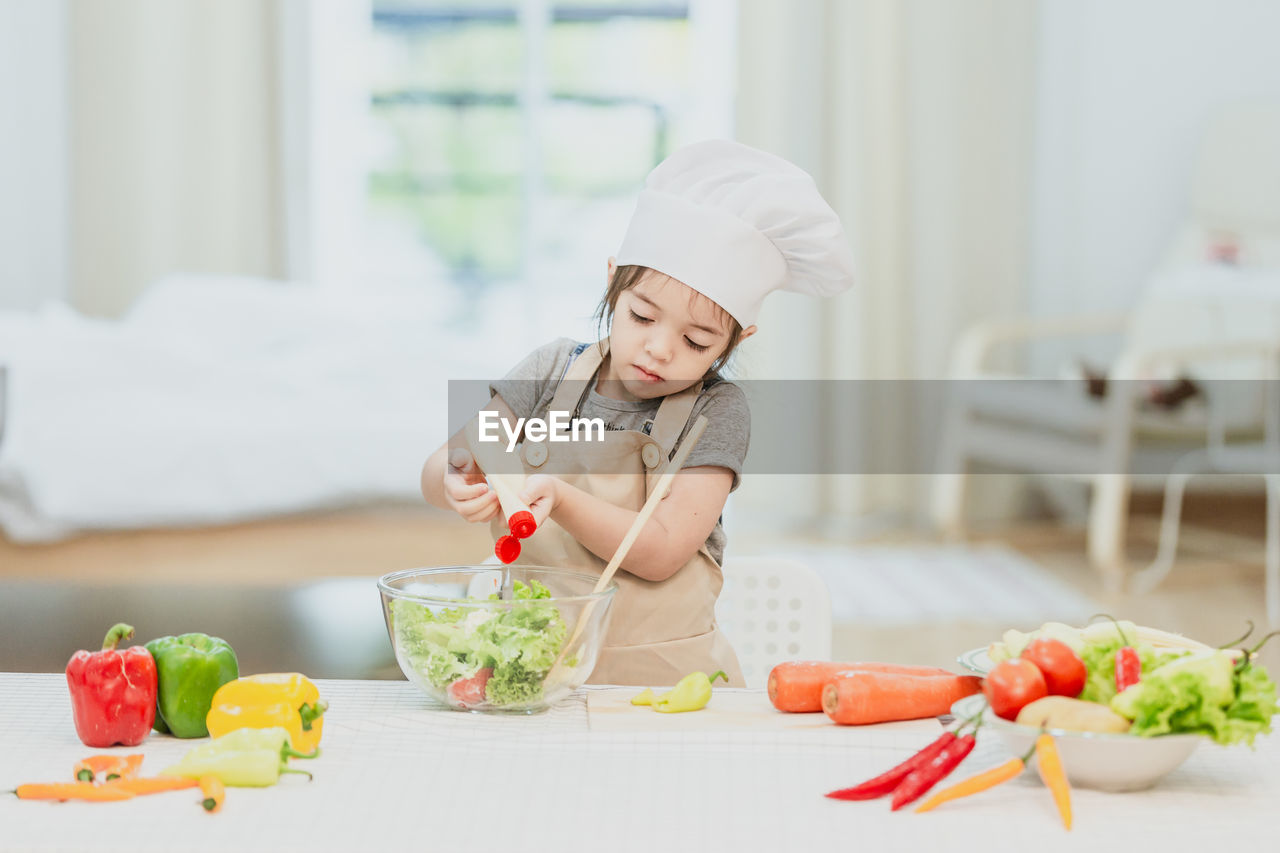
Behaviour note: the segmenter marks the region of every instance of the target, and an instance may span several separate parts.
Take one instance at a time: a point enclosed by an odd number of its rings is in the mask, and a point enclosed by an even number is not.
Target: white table
[[[1074,791],[1075,829],[1062,830],[1049,794],[1033,774],[928,814],[891,813],[886,802],[848,803],[826,800],[822,793],[866,779],[905,757],[939,731],[934,721],[886,727],[851,728],[817,724],[809,729],[643,732],[590,731],[584,692],[547,714],[531,717],[490,717],[436,709],[405,682],[320,681],[329,703],[320,758],[307,764],[316,778],[286,777],[273,789],[230,789],[222,813],[206,815],[190,790],[113,803],[43,803],[0,795],[0,850],[208,850],[617,851],[820,851],[1042,850],[1265,851],[1280,846],[1280,736],[1261,740],[1257,750],[1204,746],[1153,791],[1125,794]],[[91,752],[75,736],[64,678],[60,674],[0,674],[0,791],[24,782],[68,780],[74,762]],[[195,743],[153,734],[138,750],[146,754],[143,772],[153,775]],[[981,738],[979,747],[953,777],[961,778],[1006,759],[995,738]]]

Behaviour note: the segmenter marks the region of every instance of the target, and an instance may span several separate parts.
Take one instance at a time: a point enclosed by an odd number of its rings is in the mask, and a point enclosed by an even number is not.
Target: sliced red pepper
[[[1117,650],[1115,657],[1115,682],[1117,691],[1122,691],[1139,681],[1141,677],[1141,662],[1137,652],[1132,646],[1125,646]]]
[[[934,741],[904,761],[879,776],[852,787],[833,791],[824,796],[830,798],[844,800],[864,800],[877,798],[889,794],[914,770],[931,761],[940,753],[957,739],[955,732],[947,731]]]
[[[949,774],[966,758],[976,745],[976,739],[973,734],[967,734],[959,737],[935,756],[932,760],[910,772],[894,791],[891,801],[891,810],[897,810],[916,800]]]

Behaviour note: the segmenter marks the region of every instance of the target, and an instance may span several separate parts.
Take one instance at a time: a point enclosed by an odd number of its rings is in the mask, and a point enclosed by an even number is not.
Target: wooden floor
[[[373,577],[405,567],[478,563],[492,548],[487,527],[462,523],[459,519],[428,508],[381,508],[267,521],[209,529],[97,534],[52,545],[19,546],[0,540],[0,581],[136,585],[289,586],[327,577]],[[990,527],[972,534],[975,541],[997,541],[1010,545],[1069,584],[1102,603],[1114,615],[1212,642],[1225,642],[1240,633],[1249,618],[1258,625],[1257,637],[1264,633],[1262,512],[1260,506],[1212,508],[1191,513],[1184,527],[1179,559],[1170,577],[1151,594],[1106,600],[1097,576],[1086,564],[1084,530],[1047,521]],[[976,624],[932,625],[927,632],[837,625],[833,652],[839,658],[952,665],[956,652],[986,644],[1008,626]],[[1145,565],[1154,554],[1159,519],[1152,507],[1140,505],[1131,519],[1130,558],[1135,566]],[[877,536],[876,543],[927,541],[927,534],[902,530]],[[1263,656],[1273,670],[1280,670],[1280,638]],[[22,607],[21,600],[0,601],[0,609]]]
[[[1098,575],[1087,565],[1085,531],[1079,527],[1066,527],[1051,521],[989,527],[969,534],[972,542],[1003,542],[1099,603],[1113,616],[1183,634],[1213,644],[1226,643],[1243,633],[1250,619],[1255,625],[1254,640],[1261,639],[1267,632],[1264,593],[1263,514],[1260,506],[1227,518],[1215,518],[1212,512],[1192,516],[1182,526],[1177,560],[1169,576],[1148,595],[1125,594],[1109,600]],[[833,653],[837,658],[887,660],[944,666],[954,663],[955,652],[987,644],[1005,627],[979,624],[933,624],[927,633],[841,626],[834,628]],[[1130,518],[1128,551],[1131,570],[1146,567],[1154,558],[1159,535],[1159,515],[1138,510]],[[1280,639],[1265,646],[1261,659],[1273,672],[1280,673]],[[927,537],[903,531],[877,538],[879,542],[918,542]]]
[[[484,559],[493,549],[487,527],[463,523],[459,518],[424,506],[375,508],[308,515],[205,528],[94,533],[47,545],[17,545],[0,538],[0,579],[78,582],[114,581],[125,584],[155,582],[231,585],[286,585],[317,578],[339,576],[377,577],[394,570],[419,566],[467,564]]]

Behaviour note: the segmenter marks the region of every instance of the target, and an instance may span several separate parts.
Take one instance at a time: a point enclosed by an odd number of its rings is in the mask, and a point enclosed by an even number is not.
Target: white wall
[[[1026,307],[1036,314],[1080,310],[1125,310],[1142,287],[1145,273],[1156,264],[1186,210],[1193,164],[1203,127],[1216,108],[1235,100],[1268,98],[1280,101],[1279,3],[1269,0],[1041,0],[1035,163],[1033,168],[1032,283]]]
[[[67,104],[66,84],[67,42],[65,0],[0,0],[0,309],[31,308],[66,294],[68,269]]]

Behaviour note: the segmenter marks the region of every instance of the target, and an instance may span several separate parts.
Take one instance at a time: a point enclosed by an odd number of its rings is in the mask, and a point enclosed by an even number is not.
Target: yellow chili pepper
[[[723,671],[718,671],[711,676],[699,671],[686,676],[669,691],[652,699],[650,703],[656,712],[669,713],[696,711],[706,706],[712,695],[712,683],[718,678],[728,679]]]
[[[215,812],[220,809],[225,799],[225,786],[221,779],[216,776],[206,775],[199,778],[199,784],[202,794],[201,805],[207,812]]]
[[[915,809],[916,813],[929,811],[946,802],[975,794],[993,787],[1017,776],[1026,767],[1022,758],[1013,758],[1001,765],[970,777],[938,792],[927,799]]]
[[[967,778],[932,795],[915,809],[917,813],[929,811],[944,803],[984,791],[1017,777],[1022,771],[1031,757],[1032,750],[1022,757],[1010,759],[1002,764]]]
[[[643,691],[632,698],[629,702],[633,705],[639,706],[652,705],[657,697],[653,692],[651,688],[646,687]]]
[[[1035,746],[1038,772],[1043,782],[1051,791],[1065,828],[1070,831],[1072,824],[1072,814],[1070,796],[1070,789],[1056,744],[1050,734],[1042,733],[1037,739]]]
[[[309,679],[298,673],[275,673],[242,677],[222,685],[214,695],[206,721],[210,735],[216,738],[238,729],[282,727],[288,731],[293,749],[302,752],[310,752],[318,746],[322,735],[323,717],[329,703],[320,699],[318,689]]]

